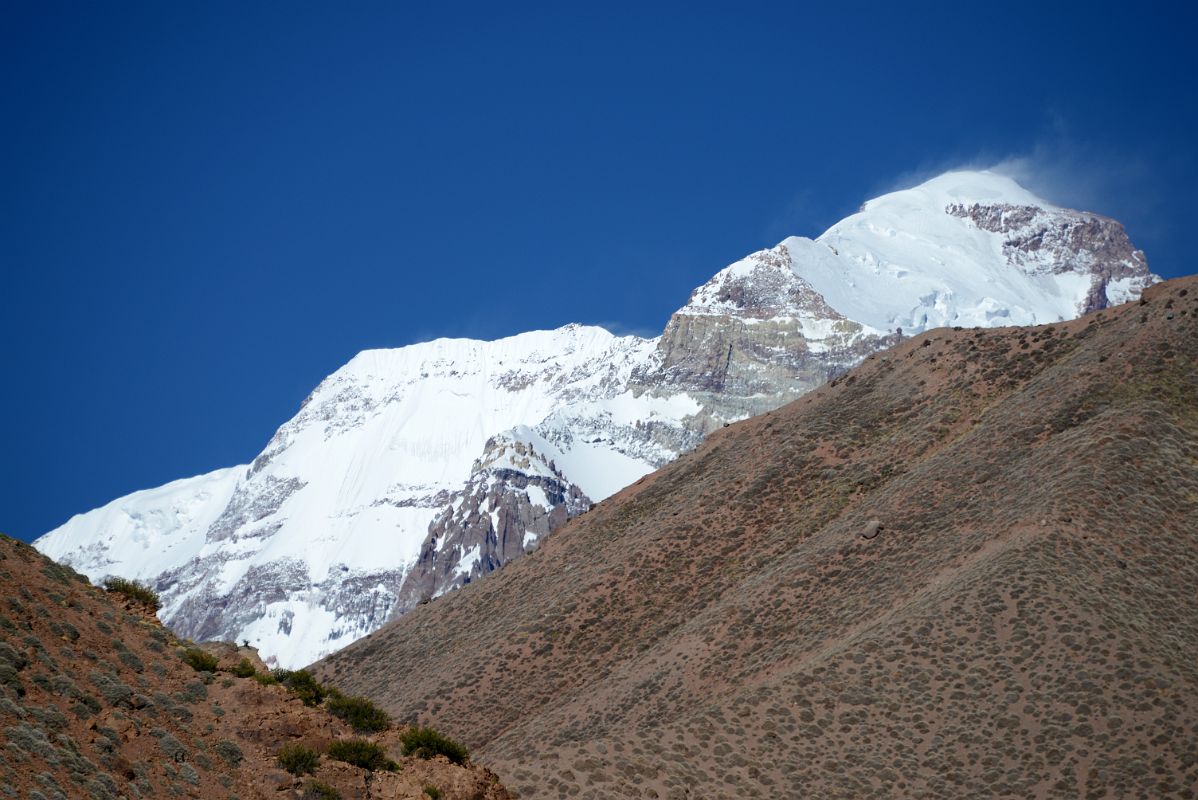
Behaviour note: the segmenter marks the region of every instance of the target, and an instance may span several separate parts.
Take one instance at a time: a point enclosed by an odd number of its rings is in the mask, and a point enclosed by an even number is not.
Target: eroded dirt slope
[[[1144,301],[1053,326],[1025,329],[932,331],[869,360],[858,369],[789,406],[720,431],[693,452],[568,524],[529,558],[416,611],[320,664],[322,674],[410,719],[435,724],[474,747],[477,755],[525,797],[1128,797],[1195,796],[1198,762],[1198,280],[1182,279],[1151,288]]]

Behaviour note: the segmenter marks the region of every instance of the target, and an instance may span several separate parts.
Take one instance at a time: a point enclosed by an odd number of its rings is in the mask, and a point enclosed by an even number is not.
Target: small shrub
[[[382,732],[391,726],[391,720],[388,714],[363,697],[341,695],[339,692],[331,692],[324,707],[333,715],[347,722],[358,733]]]
[[[256,671],[253,665],[247,658],[243,658],[231,671],[236,677],[247,678],[255,675]]]
[[[199,680],[195,680],[188,683],[184,689],[174,695],[180,702],[191,703],[195,703],[208,699],[208,692],[205,684]]]
[[[160,729],[155,728],[150,731],[151,735],[157,738],[159,743],[160,748],[166,757],[176,762],[184,762],[189,754],[185,746],[177,739],[169,733]]]
[[[339,792],[333,787],[327,784],[312,779],[307,785],[302,796],[302,800],[340,800]]]
[[[203,672],[215,672],[218,664],[218,658],[198,648],[193,647],[185,650],[183,654],[183,660],[196,671]]]
[[[414,727],[405,732],[400,738],[404,755],[412,755],[424,759],[431,759],[438,755],[443,755],[453,763],[461,765],[465,763],[469,757],[467,749],[462,745],[442,735],[438,732],[430,728]]]
[[[121,661],[137,673],[144,672],[144,663],[134,653],[126,649],[119,652],[118,656]]]
[[[231,767],[237,768],[244,757],[242,751],[234,742],[222,739],[213,746],[213,750]]]
[[[384,749],[380,745],[365,739],[350,739],[331,742],[327,747],[325,752],[329,758],[351,764],[372,771],[380,770],[393,771],[398,770],[398,765],[386,756]]]
[[[92,682],[96,686],[104,700],[110,705],[131,708],[132,704],[133,691],[130,687],[111,676],[94,670],[89,676]]]
[[[441,790],[432,784],[423,786],[423,793],[433,800],[439,800],[442,796]]]
[[[256,673],[251,677],[257,682],[262,685],[274,685],[279,683],[277,679],[272,673]]]
[[[106,579],[103,584],[103,588],[108,592],[122,595],[143,605],[155,612],[159,610],[161,603],[158,594],[140,582],[113,576]]]
[[[327,693],[323,686],[306,670],[301,669],[296,671],[284,670],[276,670],[275,676],[287,689],[300,698],[304,705],[311,706],[317,706],[323,701]]]
[[[278,751],[277,758],[279,767],[296,776],[301,776],[305,774],[314,774],[319,765],[320,755],[316,751],[300,744],[286,744]]]

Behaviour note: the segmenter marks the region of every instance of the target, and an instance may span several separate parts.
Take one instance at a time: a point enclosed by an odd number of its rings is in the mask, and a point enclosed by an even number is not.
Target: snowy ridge
[[[96,579],[115,574],[147,580],[163,595],[163,620],[191,638],[248,639],[278,665],[301,666],[358,638],[416,604],[479,577],[520,555],[566,520],[686,451],[721,424],[779,406],[907,335],[940,325],[980,326],[1047,323],[1134,298],[1156,278],[1116,221],[1047,204],[1002,175],[958,171],[875,199],[815,239],[791,237],[723,269],[693,292],[656,339],[615,336],[601,328],[574,325],[492,341],[442,339],[395,349],[363,351],[323,381],[248,467],[236,467],[138,492],[76,517],[34,543],[39,549]]]
[[[35,544],[41,552],[57,560],[88,565],[93,579],[110,574],[150,581],[180,562],[195,558],[204,547],[206,531],[227,504],[239,479],[248,467],[239,466],[214,471],[203,475],[174,481],[157,488],[135,492],[117,499],[98,509],[74,516],[60,527],[38,539]]]

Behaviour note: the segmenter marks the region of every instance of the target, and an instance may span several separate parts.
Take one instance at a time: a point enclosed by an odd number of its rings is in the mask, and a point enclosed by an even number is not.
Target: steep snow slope
[[[690,449],[721,424],[777,407],[906,336],[936,325],[982,326],[1054,322],[1133,297],[1156,278],[1115,221],[1050,205],[1000,175],[957,172],[873,200],[814,240],[794,237],[725,268],[696,290],[655,340],[615,336],[599,328],[574,325],[487,342],[444,339],[397,349],[364,351],[322,383],[251,464],[135,494],[75,518],[36,542],[38,548],[96,579],[116,573],[150,580],[164,596],[163,620],[192,638],[248,639],[281,665],[303,665],[379,627],[386,619],[482,575],[531,548],[560,523]]]
[[[215,471],[200,476],[174,481],[157,488],[135,492],[85,514],[76,515],[60,527],[38,539],[35,546],[48,557],[69,563],[86,563],[89,567],[89,575],[94,578],[111,574],[151,580],[166,571],[197,556],[205,545],[207,531],[229,502],[240,476],[248,467],[239,466]]]
[[[803,284],[803,291],[818,297],[841,316],[878,331],[914,333],[941,326],[1032,325],[1072,318],[1087,310],[1095,284],[1103,293],[1104,305],[1125,302],[1153,281],[1142,253],[1133,249],[1119,223],[1096,215],[1058,208],[1036,197],[1007,177],[988,172],[949,172],[912,189],[894,192],[866,202],[859,212],[837,223],[815,240],[792,236],[768,253],[786,252],[784,263]],[[763,255],[757,253],[723,271],[697,292],[685,313],[725,313],[736,305],[727,298],[727,285],[756,271]],[[805,305],[781,307],[783,315],[804,315]],[[818,324],[827,315],[807,312]]]
[[[652,342],[632,337],[617,337],[600,328],[571,325],[558,330],[527,333],[493,342],[444,339],[404,348],[363,352],[319,385],[292,420],[283,425],[251,465],[141,493],[73,520],[36,543],[46,554],[79,565],[95,578],[114,573],[152,581],[164,591],[163,617],[194,638],[249,638],[282,663],[302,664],[377,627],[392,611],[398,587],[420,548],[433,519],[464,482],[491,435],[524,422],[540,422],[565,405],[600,419],[611,416],[602,401],[624,391],[631,369],[652,351]],[[653,469],[662,459],[608,449],[600,470],[577,469],[576,481],[597,500]],[[565,462],[591,463],[589,441],[568,441],[559,436],[553,454]]]

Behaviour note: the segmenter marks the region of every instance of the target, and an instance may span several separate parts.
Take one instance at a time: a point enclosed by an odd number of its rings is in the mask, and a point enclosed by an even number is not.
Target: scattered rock
[[[862,539],[871,540],[877,537],[884,527],[880,521],[876,519],[871,519],[865,526],[860,535]]]

